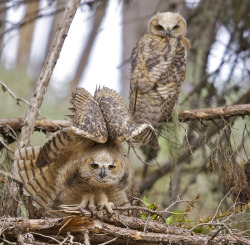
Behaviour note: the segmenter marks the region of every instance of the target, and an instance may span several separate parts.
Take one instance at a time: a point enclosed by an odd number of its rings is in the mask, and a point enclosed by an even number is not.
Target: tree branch
[[[146,232],[142,230],[145,225],[146,220],[119,215],[117,219],[105,216],[101,220],[83,216],[70,216],[62,218],[33,219],[15,218],[0,218],[0,225],[2,228],[2,235],[7,238],[16,238],[20,233],[35,232],[40,234],[53,236],[64,235],[69,232],[76,235],[88,231],[90,235],[97,234],[107,234],[104,236],[116,237],[120,239],[126,239],[133,241],[137,244],[145,242],[148,243],[154,243],[165,242],[175,244],[194,244],[198,245],[203,244],[235,244],[235,240],[230,236],[220,236],[214,237],[212,241],[210,241],[211,237],[191,232],[181,228],[173,227],[165,224],[150,220],[146,221],[148,222],[147,227],[151,227],[150,231]],[[120,218],[123,222],[117,222]],[[128,227],[123,229],[124,224]],[[85,236],[81,236],[82,241]],[[132,220],[133,225],[130,224]]]
[[[46,92],[49,81],[58,58],[65,39],[76,11],[80,3],[80,0],[75,1],[68,1],[61,23],[59,25],[53,41],[51,49],[47,56],[40,74],[39,78],[38,78],[34,95],[31,100],[31,105],[38,109],[41,106],[45,92]],[[21,132],[20,139],[20,147],[22,147],[29,144],[32,133],[34,129],[35,124],[35,120],[37,117],[38,113],[33,107],[29,107],[27,111],[23,127]]]
[[[201,109],[185,110],[181,111],[179,115],[179,121],[186,122],[184,121],[193,120],[208,120],[224,118],[228,118],[234,116],[241,116],[250,115],[250,104],[244,104],[240,105],[234,105],[222,107],[214,108],[207,108]]]
[[[227,118],[235,116],[241,116],[250,115],[250,104],[244,104],[240,105],[235,105],[223,107],[198,109],[180,111],[179,116],[179,121],[183,122],[191,120],[209,120],[221,118]],[[71,122],[66,120],[57,120],[41,119],[37,119],[34,126],[37,131],[41,130],[49,132],[54,132],[62,128],[72,126]],[[24,123],[24,119],[20,118],[0,118],[0,133],[3,126],[7,125],[15,130],[20,130]]]

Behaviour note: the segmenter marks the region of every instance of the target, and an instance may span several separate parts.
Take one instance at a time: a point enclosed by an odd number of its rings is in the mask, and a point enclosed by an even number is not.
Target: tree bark
[[[244,104],[242,105],[234,105],[222,107],[214,108],[207,108],[201,109],[185,110],[181,111],[179,115],[179,120],[184,122],[190,120],[208,120],[224,118],[228,118],[234,116],[241,116],[250,115],[250,104]]]
[[[240,105],[234,105],[222,107],[187,110],[180,111],[179,116],[179,121],[183,122],[191,120],[209,120],[227,118],[237,116],[250,116],[250,104],[242,104]],[[36,119],[34,125],[34,130],[42,130],[48,132],[54,132],[62,128],[72,126],[72,122],[65,120],[58,120],[40,119]],[[20,130],[25,123],[25,119],[19,118],[0,118],[0,132],[4,133],[3,130],[7,125],[14,130]]]
[[[134,218],[120,215],[115,218],[104,216],[102,220],[81,216],[70,216],[63,218],[30,219],[16,218],[0,218],[0,225],[3,231],[2,234],[7,238],[15,239],[18,235],[26,233],[37,233],[49,236],[61,236],[67,234],[68,231],[73,235],[81,234],[85,232],[92,234],[105,234],[105,237],[115,237],[121,239],[125,239],[136,242],[135,244],[145,243],[156,244],[164,242],[167,244],[187,244],[191,245],[210,244],[239,244],[237,238],[228,235],[220,236],[215,236],[212,240],[210,236],[198,234],[178,227],[172,227],[166,224],[155,221],[149,220],[148,221],[137,218]],[[248,244],[246,239],[240,237],[241,244]],[[81,235],[81,241],[86,238]],[[148,231],[144,231],[146,226]]]
[[[27,1],[26,5],[26,9],[25,16],[23,22],[25,22],[31,18],[35,18],[33,22],[27,23],[20,29],[20,37],[17,61],[17,66],[21,68],[26,67],[29,61],[29,57],[31,48],[33,35],[35,24],[35,19],[38,13],[39,7],[39,1]]]

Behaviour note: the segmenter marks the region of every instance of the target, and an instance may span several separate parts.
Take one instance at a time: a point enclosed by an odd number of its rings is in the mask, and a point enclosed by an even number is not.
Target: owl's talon
[[[92,207],[89,208],[91,214],[91,218],[95,217],[94,216],[94,208]]]
[[[84,215],[83,208],[82,206],[79,206],[79,210],[82,217]]]
[[[101,211],[103,209],[103,205],[99,205],[97,208],[97,211]]]

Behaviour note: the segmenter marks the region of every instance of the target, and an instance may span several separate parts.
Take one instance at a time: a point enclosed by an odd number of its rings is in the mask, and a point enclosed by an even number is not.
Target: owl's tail
[[[28,196],[32,196],[34,201],[34,205],[38,208],[43,207],[47,208],[51,206],[53,201],[53,198],[55,194],[55,190],[53,186],[55,186],[55,176],[53,175],[52,166],[48,165],[42,167],[38,167],[36,163],[37,159],[42,147],[29,147],[25,148],[22,148],[15,151],[15,157],[14,166],[16,170],[15,176],[19,181],[23,183],[23,188],[24,194]]]

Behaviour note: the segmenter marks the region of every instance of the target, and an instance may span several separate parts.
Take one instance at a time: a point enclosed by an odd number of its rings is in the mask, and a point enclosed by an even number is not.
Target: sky
[[[120,92],[120,88],[119,84],[120,76],[119,67],[121,63],[122,51],[122,4],[120,1],[110,0],[106,13],[100,27],[91,52],[85,72],[81,78],[80,86],[85,88],[93,94],[95,90],[96,86],[101,86],[105,85]],[[51,85],[59,91],[63,84],[71,80],[76,70],[76,65],[80,57],[80,55],[86,44],[85,38],[91,29],[91,14],[84,6],[78,9],[72,23],[55,68],[51,80]],[[35,64],[37,59],[43,59],[43,54],[46,48],[46,40],[49,34],[49,27],[52,23],[52,16],[46,18],[42,18],[36,21],[31,51],[31,67],[29,67],[29,71],[32,76],[32,64]],[[18,49],[18,31],[14,31],[5,36],[3,54],[2,58],[7,68],[14,66]],[[24,7],[19,7],[14,9],[9,10],[7,14],[7,22],[14,23],[18,22],[23,18],[24,12]],[[46,7],[46,1],[41,1],[40,9]],[[56,7],[52,5],[50,8]]]
[[[94,45],[89,58],[85,73],[82,75],[80,85],[93,94],[97,85],[105,85],[121,93],[119,83],[121,75],[119,69],[122,59],[122,1],[111,0],[95,40]],[[92,24],[91,20],[92,13],[90,13],[87,7],[83,5],[83,7],[79,8],[75,16],[65,41],[58,61],[52,75],[51,84],[54,89],[63,95],[65,91],[65,83],[70,82],[76,70],[80,56],[85,47],[88,35]],[[53,18],[49,17],[37,20],[33,40],[30,59],[31,59],[29,70],[30,74],[34,76],[32,65],[35,65],[37,60],[44,59],[43,53],[46,47],[46,40],[49,34],[49,27],[51,26]],[[224,54],[226,46],[230,39],[228,31],[222,26],[218,32],[217,41],[214,45],[210,55],[207,70],[211,72],[215,71],[218,67]],[[14,30],[4,37],[4,46],[2,59],[5,63],[7,67],[12,67],[15,63],[16,56],[18,48],[18,31]],[[24,8],[22,4],[21,7],[10,9],[7,14],[7,22],[15,23],[20,21],[23,17],[24,13]],[[226,76],[229,74],[231,65],[224,65],[220,76]],[[194,8],[199,2],[199,0],[186,1],[188,6]],[[47,1],[40,1],[40,9],[44,9],[47,5]],[[55,6],[50,5],[50,11]]]

